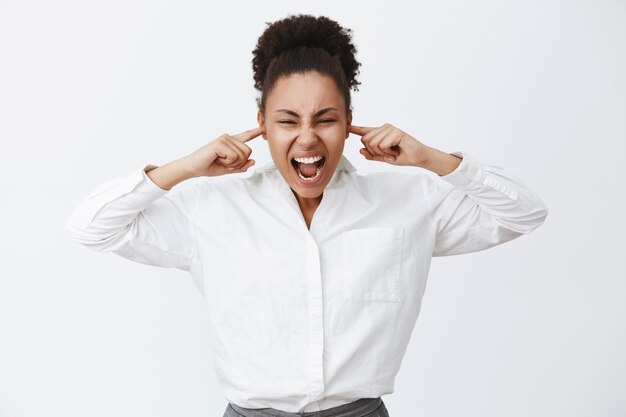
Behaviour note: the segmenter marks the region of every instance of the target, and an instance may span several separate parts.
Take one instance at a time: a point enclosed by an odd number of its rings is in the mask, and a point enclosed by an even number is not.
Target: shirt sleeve
[[[66,225],[66,229],[70,237],[88,248],[102,252],[111,252],[131,260],[145,264],[163,267],[173,267],[188,271],[195,253],[195,240],[192,228],[192,218],[197,202],[197,182],[187,180],[180,183],[169,190],[161,189],[145,173],[158,166],[148,164],[124,177],[118,177],[101,185],[94,190],[75,208]]]
[[[432,217],[436,235],[433,256],[447,256],[480,251],[506,242],[533,231],[545,221],[548,211],[546,204],[518,178],[500,166],[485,165],[466,152],[457,151],[450,154],[462,157],[461,164],[452,172],[435,180],[434,190],[431,194],[432,208]]]

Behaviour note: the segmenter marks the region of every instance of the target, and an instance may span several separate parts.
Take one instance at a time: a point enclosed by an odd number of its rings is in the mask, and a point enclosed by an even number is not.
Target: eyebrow
[[[337,108],[331,107],[330,107],[322,109],[314,114],[314,117],[317,117],[323,114],[332,110],[337,110]],[[301,117],[296,112],[286,109],[279,109],[274,112],[283,112],[296,117]]]

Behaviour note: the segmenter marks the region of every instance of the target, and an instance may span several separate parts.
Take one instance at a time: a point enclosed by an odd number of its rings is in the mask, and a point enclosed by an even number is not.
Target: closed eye
[[[288,120],[281,120],[283,121],[279,121],[279,123],[284,124],[295,124],[295,122]],[[331,119],[325,119],[320,121],[320,122],[325,123],[333,122],[337,120]]]

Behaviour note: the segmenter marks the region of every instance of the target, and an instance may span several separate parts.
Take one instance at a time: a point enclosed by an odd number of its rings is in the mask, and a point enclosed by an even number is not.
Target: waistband
[[[247,417],[363,417],[375,410],[383,403],[381,397],[375,398],[364,398],[348,403],[322,410],[317,411],[296,413],[288,412],[272,408],[265,408],[253,409],[241,407],[229,402],[229,406],[242,416]]]

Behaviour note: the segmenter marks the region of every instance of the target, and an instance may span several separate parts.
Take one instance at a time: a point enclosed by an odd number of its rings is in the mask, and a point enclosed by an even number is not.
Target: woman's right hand
[[[189,169],[196,177],[205,176],[218,176],[226,174],[245,172],[249,168],[256,162],[248,158],[253,151],[244,143],[259,136],[264,132],[264,127],[259,127],[234,135],[223,134],[211,142],[198,149],[188,156]]]

